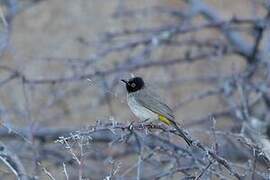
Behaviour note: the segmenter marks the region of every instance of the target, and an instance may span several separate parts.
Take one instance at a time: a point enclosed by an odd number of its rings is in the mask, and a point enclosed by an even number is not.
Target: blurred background
[[[0,175],[1,179],[14,179],[18,178],[35,179],[198,179],[239,179],[238,174],[245,179],[269,179],[269,148],[268,135],[270,98],[269,87],[269,54],[270,50],[269,19],[269,1],[251,0],[168,0],[164,1],[152,0],[56,0],[0,0],[0,56],[0,107],[1,121],[0,138],[2,142],[2,156],[17,157],[8,161],[15,163],[17,168],[8,167],[9,162],[2,160]],[[217,155],[225,159],[229,167],[195,148],[188,148],[181,139],[161,130],[150,130],[150,134],[163,138],[176,147],[158,144],[148,144],[149,132],[138,129],[140,143],[125,138],[128,133],[128,124],[137,120],[127,106],[125,87],[119,79],[127,79],[133,76],[140,76],[159,93],[174,111],[177,120],[193,139],[203,144]],[[116,124],[120,124],[123,130],[114,131]],[[172,155],[177,148],[182,149],[180,154]],[[138,151],[136,144],[141,144]],[[196,162],[192,161],[195,156]]]

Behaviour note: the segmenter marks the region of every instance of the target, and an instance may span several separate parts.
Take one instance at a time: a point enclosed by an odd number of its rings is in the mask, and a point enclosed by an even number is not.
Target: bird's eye
[[[135,83],[132,83],[131,86],[132,87],[134,88],[136,85]]]

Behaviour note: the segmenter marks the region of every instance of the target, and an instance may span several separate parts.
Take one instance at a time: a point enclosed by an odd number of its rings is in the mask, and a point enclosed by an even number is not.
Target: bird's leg
[[[143,123],[144,123],[150,120],[150,118],[148,118],[142,121],[140,122]]]
[[[141,122],[142,127],[144,128],[144,127],[149,125],[148,120],[149,122],[150,118],[148,118],[142,121]],[[151,125],[151,122],[150,123]]]
[[[128,129],[128,130],[132,131],[133,129],[133,125],[135,121],[134,120],[129,124]]]
[[[125,134],[126,139],[125,142],[127,143],[133,133],[133,127],[134,129],[133,125],[135,121],[132,121],[128,126],[127,128],[129,132],[126,136]]]

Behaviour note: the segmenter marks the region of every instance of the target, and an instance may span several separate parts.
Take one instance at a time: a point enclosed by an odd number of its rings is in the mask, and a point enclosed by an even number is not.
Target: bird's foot
[[[135,121],[133,121],[129,124],[128,129],[130,131],[132,131],[134,127],[133,125]]]

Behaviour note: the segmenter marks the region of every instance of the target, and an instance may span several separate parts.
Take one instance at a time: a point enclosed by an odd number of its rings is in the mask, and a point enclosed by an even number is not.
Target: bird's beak
[[[125,84],[129,84],[128,83],[126,80],[122,79],[121,81],[125,83]]]

